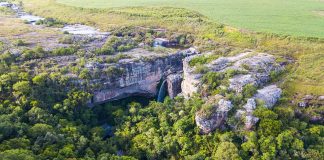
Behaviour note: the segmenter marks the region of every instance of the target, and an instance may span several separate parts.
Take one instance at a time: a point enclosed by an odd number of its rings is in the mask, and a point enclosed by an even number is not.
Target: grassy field
[[[115,29],[127,26],[136,26],[147,27],[164,28],[172,31],[189,33],[195,36],[195,45],[206,50],[218,52],[220,50],[243,50],[247,48],[269,53],[281,56],[293,58],[295,63],[289,71],[284,84],[282,85],[288,93],[293,94],[295,93],[324,95],[324,86],[323,82],[324,76],[324,43],[323,39],[301,38],[297,38],[286,36],[280,36],[272,34],[256,33],[241,30],[228,26],[221,25],[214,20],[211,20],[207,17],[203,16],[196,12],[189,11],[185,9],[178,9],[167,7],[139,7],[113,8],[97,9],[73,7],[58,3],[53,0],[23,0],[25,9],[38,15],[56,18],[63,21],[71,23],[82,23],[100,28],[100,29],[109,31]]]
[[[56,2],[73,6],[89,8],[107,8],[118,7],[141,6],[169,6],[189,9],[192,10],[197,11],[208,17],[217,21],[231,26],[257,31],[294,35],[297,36],[324,37],[324,16],[323,12],[324,8],[324,1],[320,0],[198,0],[131,0],[133,1],[125,0],[58,0]]]

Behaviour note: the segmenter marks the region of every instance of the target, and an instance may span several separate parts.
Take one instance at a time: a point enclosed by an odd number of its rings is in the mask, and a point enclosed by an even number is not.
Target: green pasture
[[[285,34],[298,36],[317,37],[324,37],[324,17],[322,13],[324,10],[324,0],[58,0],[56,2],[73,6],[89,8],[109,8],[118,7],[141,6],[167,6],[184,8],[197,11],[210,18],[222,23],[239,28],[249,30]]]

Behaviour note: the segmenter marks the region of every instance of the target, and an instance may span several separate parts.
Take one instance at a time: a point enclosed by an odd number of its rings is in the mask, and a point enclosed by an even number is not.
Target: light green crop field
[[[324,37],[324,17],[323,13],[324,9],[324,0],[58,0],[56,2],[73,6],[89,8],[108,8],[117,7],[140,6],[167,6],[184,8],[197,11],[208,17],[217,21],[237,28],[246,29],[253,31],[258,31],[298,36],[315,37]]]

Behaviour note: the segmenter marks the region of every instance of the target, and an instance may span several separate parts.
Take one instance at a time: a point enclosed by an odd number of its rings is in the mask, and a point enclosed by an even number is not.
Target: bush
[[[136,47],[136,43],[133,40],[125,38],[119,38],[114,36],[110,38],[109,38],[101,49],[97,49],[95,52],[95,54],[100,55],[108,55],[112,54],[117,51],[120,52],[122,52],[130,50]]]
[[[118,76],[124,73],[124,70],[120,68],[118,68],[115,66],[111,66],[107,68],[107,70],[106,68],[104,72],[106,73],[108,77],[113,77]]]
[[[218,56],[220,55],[211,54],[213,55],[204,56],[206,55],[198,56],[192,59],[189,63],[190,66],[192,67],[198,65],[202,65],[210,62],[220,57]]]
[[[67,35],[65,36],[64,36],[59,39],[59,43],[66,44],[72,44],[73,42],[73,37]]]
[[[209,87],[209,89],[213,90],[220,85],[221,81],[221,79],[222,81],[224,77],[223,73],[217,72],[209,72],[203,76],[202,81],[205,84]]]
[[[209,68],[203,65],[199,65],[201,64],[197,65],[194,72],[197,74],[204,74],[208,72],[209,70]]]
[[[7,51],[8,52],[6,52],[2,54],[0,54],[0,61],[6,63],[6,64],[10,64],[14,62],[15,60],[15,56],[11,54],[11,53]]]
[[[128,45],[121,45],[117,47],[117,51],[122,52],[130,50],[134,48],[135,47],[131,44],[126,44]]]
[[[79,77],[79,78],[84,79],[89,79],[90,77],[90,73],[88,69],[84,69],[80,72]]]
[[[76,53],[76,49],[72,47],[67,47],[69,48],[58,48],[52,51],[52,55],[57,56],[71,55],[75,53]]]
[[[99,49],[97,49],[95,50],[95,54],[98,55],[111,55],[115,53],[115,49],[113,47],[107,46]]]
[[[23,46],[27,45],[27,43],[20,39],[15,42],[16,46]]]
[[[35,51],[31,50],[25,50],[22,52],[21,59],[22,60],[29,60],[37,58]]]
[[[278,81],[280,76],[282,75],[283,71],[271,71],[270,73],[270,77],[272,82]]]
[[[37,21],[36,24],[37,25],[44,25],[48,27],[62,27],[64,26],[64,22],[59,21],[53,18],[45,18],[47,19]]]
[[[257,87],[256,86],[252,84],[247,84],[249,85],[244,86],[243,91],[243,96],[246,98],[252,97],[256,92],[257,91]]]

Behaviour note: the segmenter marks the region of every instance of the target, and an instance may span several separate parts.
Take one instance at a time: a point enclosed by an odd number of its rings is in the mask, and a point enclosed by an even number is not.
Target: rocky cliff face
[[[197,56],[201,56],[199,55],[194,55],[192,56],[186,57],[183,61],[183,80],[181,86],[182,90],[182,94],[187,98],[195,93],[198,93],[198,88],[201,82],[200,83],[200,79],[202,76],[203,75],[194,73],[194,68],[190,67],[189,62],[194,58]]]
[[[176,97],[177,95],[181,93],[182,90],[181,89],[182,75],[182,73],[175,73],[177,74],[172,74],[167,77],[167,81],[169,97],[172,98]]]
[[[180,51],[176,53],[162,56],[157,56],[149,60],[136,60],[132,59],[120,61],[119,63],[113,64],[94,64],[88,65],[88,69],[92,72],[98,70],[104,73],[106,71],[113,67],[116,71],[116,73],[110,74],[102,74],[99,78],[92,80],[92,83],[100,84],[100,87],[94,91],[93,95],[92,104],[99,104],[108,101],[115,100],[131,96],[135,96],[139,95],[141,96],[152,97],[157,95],[158,89],[158,85],[162,80],[167,79],[168,85],[168,91],[170,92],[170,96],[174,97],[180,92],[178,87],[181,82],[181,77],[179,74],[183,71],[182,59],[190,55],[195,54],[195,50],[188,50]],[[178,73],[178,76],[173,74]]]

